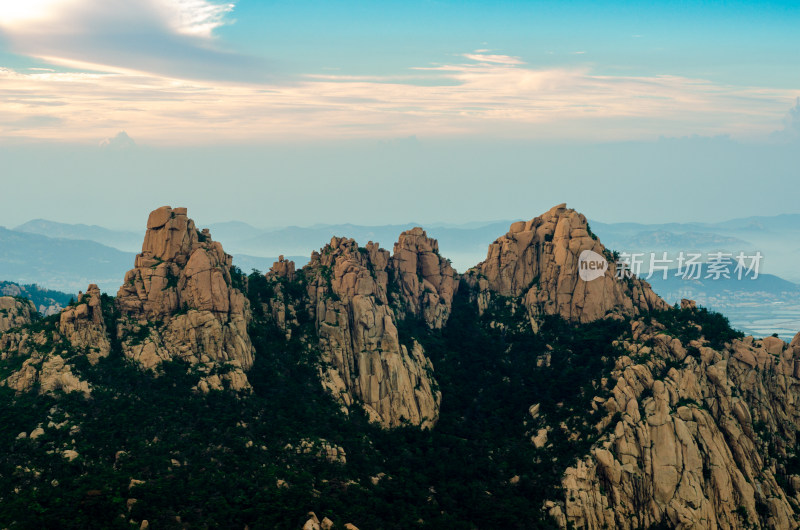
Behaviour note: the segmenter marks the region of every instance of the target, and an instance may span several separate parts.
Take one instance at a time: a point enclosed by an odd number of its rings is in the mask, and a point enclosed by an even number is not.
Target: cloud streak
[[[268,65],[263,61],[219,49],[219,44],[213,37],[213,31],[224,24],[235,5],[207,0],[105,0],[101,2],[86,0],[28,0],[22,3],[0,7],[0,33],[16,53],[43,59],[53,64],[94,69],[99,71],[140,72],[177,77],[247,81],[266,79]]]
[[[143,144],[255,143],[274,140],[417,136],[488,136],[528,139],[604,141],[655,139],[661,136],[715,135],[728,134],[735,138],[767,138],[799,91],[718,85],[704,80],[673,76],[642,77],[598,75],[587,69],[532,68],[514,57],[474,52],[459,62],[415,68],[413,75],[388,77],[310,76],[288,86],[265,83],[219,83],[131,73],[93,73],[23,72],[0,68],[0,136],[59,140],[66,138],[94,143],[124,128]],[[57,127],[37,127],[31,117],[46,115]]]

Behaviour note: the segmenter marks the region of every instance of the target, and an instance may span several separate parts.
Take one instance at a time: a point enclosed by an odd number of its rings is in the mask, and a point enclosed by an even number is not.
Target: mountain
[[[221,240],[224,240],[228,246],[235,246],[237,242],[247,240],[256,237],[265,231],[246,223],[238,221],[230,221],[228,222],[213,223],[207,226],[213,234]]]
[[[52,238],[93,241],[114,248],[128,252],[134,252],[139,250],[141,242],[141,234],[137,232],[113,230],[95,225],[75,224],[69,224],[40,219],[34,219],[14,228],[14,231],[40,235]]]
[[[677,233],[664,230],[638,232],[625,240],[626,244],[636,249],[644,248],[669,250],[676,249],[686,250],[732,248],[750,248],[753,244],[737,238],[710,233],[698,232],[691,232]]]
[[[731,328],[726,318],[684,299],[674,308],[636,276],[618,275],[613,256],[580,213],[560,204],[532,220],[512,223],[488,247],[485,260],[459,275],[428,232],[416,226],[400,233],[390,252],[377,244],[335,235],[301,267],[281,258],[265,273],[242,274],[208,230],[199,230],[184,208],[163,207],[150,213],[144,243],[114,298],[92,286],[60,314],[39,320],[25,300],[1,297],[9,323],[0,342],[0,527],[450,528],[796,528],[800,523],[800,470],[797,432],[800,410],[800,333],[789,343],[772,336],[757,340]]]
[[[673,269],[667,271],[666,276],[662,273],[656,273],[648,280],[656,291],[660,293],[663,298],[673,303],[679,302],[681,298],[715,297],[725,294],[733,296],[755,293],[765,296],[776,295],[785,295],[800,298],[800,285],[769,274],[759,274],[756,278],[746,277],[739,279],[734,275],[727,278],[721,276],[715,279],[701,276],[700,278],[683,278]]]
[[[36,234],[10,230],[0,227],[0,278],[22,284],[35,284],[62,291],[75,292],[85,287],[89,282],[93,282],[109,290],[115,289],[129,264],[133,258],[133,254],[120,251],[92,241],[52,238]]]
[[[783,214],[775,216],[749,217],[714,223],[689,222],[681,223],[608,223],[592,220],[591,225],[609,248],[622,252],[668,252],[672,254],[682,251],[761,251],[765,256],[766,272],[800,283],[800,275],[795,264],[800,257],[800,249],[786,242],[796,239],[800,229],[800,214]],[[414,227],[417,223],[371,226],[344,224],[262,229],[239,220],[205,225],[222,241],[242,269],[248,271],[254,268],[265,271],[280,254],[288,254],[304,263],[311,251],[318,248],[320,242],[335,236],[347,236],[363,242],[371,241],[381,243],[393,242],[399,232]],[[456,269],[465,270],[484,259],[487,245],[516,219],[504,221],[455,224],[438,223],[429,226],[427,232],[435,238]],[[90,240],[125,251],[140,251],[141,233],[116,231],[96,226],[73,225],[43,220],[33,220],[15,229],[51,237]]]

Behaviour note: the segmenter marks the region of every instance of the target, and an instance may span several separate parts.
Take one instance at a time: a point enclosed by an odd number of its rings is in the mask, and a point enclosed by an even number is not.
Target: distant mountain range
[[[141,248],[142,234],[132,231],[124,231],[114,230],[95,225],[75,224],[60,223],[43,219],[35,219],[14,228],[13,231],[44,236],[50,238],[93,241],[126,252],[138,252]]]
[[[49,288],[69,292],[75,292],[86,289],[88,284],[94,283],[113,293],[122,281],[124,273],[133,262],[134,254],[118,250],[94,241],[53,238],[37,234],[8,230],[0,227],[0,279],[25,284],[35,284]]]
[[[710,297],[748,293],[755,293],[792,296],[800,303],[800,285],[770,274],[761,274],[755,279],[744,278],[739,280],[734,276],[727,278],[721,277],[717,279],[702,278],[696,279],[684,279],[676,275],[676,270],[670,270],[665,280],[662,274],[655,274],[648,281],[656,292],[672,304],[683,298],[697,299],[701,297]]]
[[[96,226],[63,224],[49,221],[39,220],[24,224],[25,230],[10,230],[0,227],[0,280],[23,285],[34,285],[74,294],[86,288],[90,283],[95,283],[105,292],[115,294],[122,282],[126,271],[132,266],[136,252],[119,250],[116,246],[126,248],[125,238],[133,233],[115,231]],[[254,269],[267,272],[279,256],[253,256],[236,252],[233,263],[248,273]],[[286,256],[302,267],[308,260],[308,256]],[[52,237],[35,232],[52,227],[57,237]],[[79,238],[82,236],[96,236],[100,241]],[[138,235],[139,242],[138,246],[140,251],[142,235]]]
[[[11,230],[0,228],[0,278],[25,283],[34,283],[71,292],[85,288],[89,281],[98,283],[104,291],[115,292],[133,259],[133,255],[141,250],[142,230],[114,230],[97,225],[69,224],[36,218]],[[608,248],[626,252],[731,251],[759,251],[764,254],[764,271],[800,283],[800,268],[795,265],[800,259],[800,247],[787,242],[797,241],[800,234],[800,214],[786,214],[770,217],[747,217],[716,223],[605,223],[591,220],[592,229]],[[254,269],[267,271],[279,255],[285,255],[301,266],[307,262],[312,251],[320,248],[334,236],[347,236],[362,244],[373,241],[390,250],[400,233],[420,223],[369,226],[349,224],[318,225],[262,229],[240,221],[207,224],[215,240],[223,242],[227,251],[233,255],[235,264],[245,271]],[[463,272],[485,258],[487,245],[500,233],[504,233],[513,219],[489,222],[473,222],[462,225],[435,224],[425,227],[429,236],[438,240],[441,253],[448,256],[456,269]]]

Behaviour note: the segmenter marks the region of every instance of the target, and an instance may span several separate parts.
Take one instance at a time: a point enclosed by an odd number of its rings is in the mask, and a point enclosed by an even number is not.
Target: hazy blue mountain
[[[784,294],[797,297],[797,301],[800,302],[800,285],[771,274],[759,274],[756,279],[745,278],[739,279],[733,275],[729,278],[720,277],[719,279],[704,278],[694,279],[685,279],[675,275],[676,270],[670,270],[665,280],[663,274],[655,273],[648,281],[656,292],[672,304],[680,300],[680,293],[685,293],[682,297],[690,298],[702,295],[708,297],[730,293],[736,294],[747,293],[760,293],[765,296],[770,295],[778,296]]]
[[[205,225],[198,228],[209,228],[209,229],[214,240],[223,242],[223,245],[228,246],[236,242],[251,239],[265,232],[265,230],[258,228],[246,223],[238,221],[228,221],[230,222],[213,223],[209,225]]]
[[[126,271],[132,267],[135,253],[121,251],[101,244],[97,242],[62,238],[52,238],[37,234],[10,230],[0,227],[0,278],[22,284],[35,284],[49,288],[67,292],[75,292],[86,289],[88,283],[96,283],[104,290],[114,293],[122,282]]]
[[[628,236],[615,234],[609,229],[604,232],[611,232],[610,237],[601,233],[600,237],[606,245],[612,248],[628,250],[645,250],[653,252],[676,249],[681,250],[713,250],[726,248],[743,250],[751,248],[754,244],[736,237],[714,233],[702,232],[691,232],[679,233],[661,229],[638,232]]]
[[[61,223],[42,219],[34,219],[14,228],[15,231],[42,235],[46,237],[92,241],[121,250],[139,252],[141,248],[144,232],[144,228],[141,233],[132,231],[118,231],[95,225]]]

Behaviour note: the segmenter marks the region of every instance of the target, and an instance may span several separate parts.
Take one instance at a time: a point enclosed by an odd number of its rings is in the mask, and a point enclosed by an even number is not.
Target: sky
[[[262,227],[324,223],[463,222],[532,217],[563,201],[602,221],[715,221],[736,217],[800,212],[796,198],[800,185],[800,6],[795,2],[390,1],[122,0],[0,0],[0,185],[0,225],[11,227],[36,217],[124,228],[140,226],[150,210],[163,204],[188,206],[192,215],[209,223],[237,219]]]

